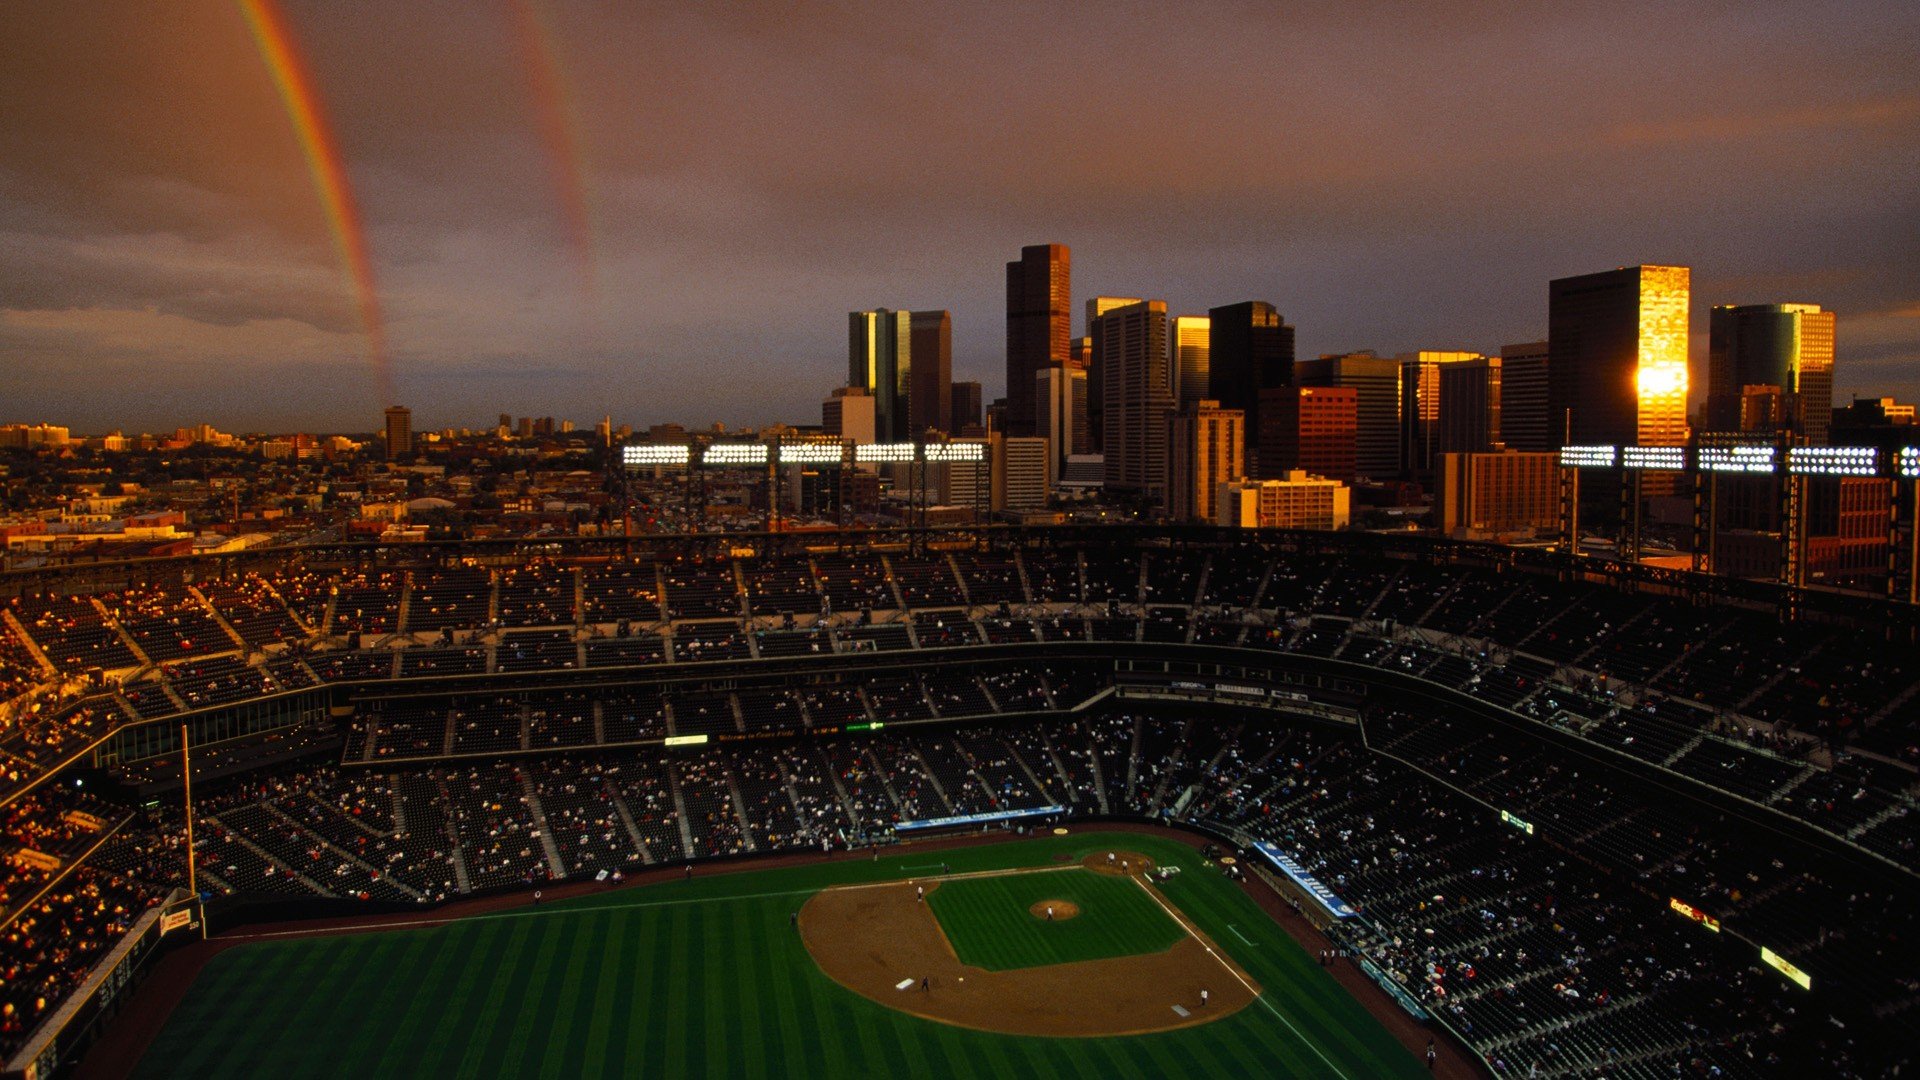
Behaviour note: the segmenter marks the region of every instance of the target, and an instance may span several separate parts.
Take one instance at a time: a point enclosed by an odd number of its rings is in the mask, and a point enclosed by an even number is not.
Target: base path
[[[918,902],[914,882],[828,888],[809,899],[798,914],[803,944],[819,967],[836,982],[882,1005],[920,1017],[984,1031],[1053,1037],[1140,1034],[1203,1024],[1232,1015],[1256,1000],[1257,987],[1228,959],[1190,932],[1164,952],[994,972],[963,964],[954,953],[928,903]],[[1209,1003],[1201,1006],[1201,990],[1209,991]]]

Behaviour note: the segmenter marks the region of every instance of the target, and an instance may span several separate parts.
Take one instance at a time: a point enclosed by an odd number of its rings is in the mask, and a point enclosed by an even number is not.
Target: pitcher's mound
[[[1256,1000],[1259,988],[1214,945],[1190,934],[1165,951],[994,972],[960,963],[929,903],[920,902],[910,882],[839,886],[815,894],[799,909],[798,930],[807,952],[826,975],[840,985],[887,1008],[947,1024],[1004,1034],[1055,1037],[1104,1037],[1141,1034],[1202,1025],[1229,1017]],[[1211,994],[1207,1008],[1198,1007],[1201,991]],[[1065,902],[1055,899],[1056,920]]]
[[[1061,921],[1077,917],[1080,913],[1078,906],[1072,902],[1063,900],[1043,900],[1030,905],[1029,912],[1035,918],[1044,921]]]

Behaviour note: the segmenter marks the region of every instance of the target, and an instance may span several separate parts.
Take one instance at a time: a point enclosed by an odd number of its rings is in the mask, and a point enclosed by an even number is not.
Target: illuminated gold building
[[[1555,445],[1683,445],[1687,438],[1689,268],[1685,267],[1639,266],[1552,281],[1550,286],[1548,396]]]
[[[1789,431],[1814,445],[1826,444],[1831,420],[1835,329],[1835,315],[1813,304],[1718,305],[1711,310],[1706,422],[1713,431]]]
[[[1218,489],[1214,524],[1227,527],[1297,529],[1332,531],[1345,529],[1350,521],[1351,489],[1339,481],[1310,475],[1295,469],[1282,478],[1261,480],[1250,479],[1221,484]]]
[[[1188,406],[1210,397],[1210,319],[1205,316],[1176,316],[1169,319],[1169,375],[1175,380],[1177,398],[1182,406]]]
[[[909,410],[912,369],[912,312],[875,309],[849,313],[849,386],[864,388],[872,395],[877,438],[883,441],[898,441],[910,438]]]

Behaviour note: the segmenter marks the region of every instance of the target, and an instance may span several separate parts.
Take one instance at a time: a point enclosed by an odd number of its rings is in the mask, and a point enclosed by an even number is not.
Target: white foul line
[[[970,880],[1008,876],[1084,869],[1077,865],[1010,868],[939,875],[929,875],[921,878],[893,879],[869,882],[857,882],[831,886],[817,891],[848,891],[873,888],[886,888],[910,885],[922,880],[934,882]]]
[[[577,907],[557,905],[544,908],[537,904],[523,909],[496,913],[373,923],[357,926],[342,926],[245,934],[221,935],[226,940],[247,941],[367,933],[388,930],[428,928],[496,920],[568,915],[652,908],[700,903],[722,903],[757,899],[811,895],[833,889],[856,889],[908,885],[911,880],[891,879],[885,881],[854,883],[818,888],[754,893],[715,897],[701,897]],[[931,877],[926,880],[958,880],[1074,869],[1078,866],[1051,866],[980,871]]]
[[[1201,936],[1195,927],[1171,907],[1138,876],[1131,879],[1191,936],[1264,1006],[1285,1025],[1343,1080],[1352,1080],[1321,1051],[1315,1042],[1309,1038],[1297,1027],[1226,960],[1217,953]]]
[[[453,916],[361,925],[220,936],[226,940],[257,940],[366,933],[397,929],[428,928],[519,918],[549,917],[707,903],[721,903],[780,897],[812,895],[822,890],[804,889],[712,897],[693,897],[669,900],[575,907],[556,905],[544,907],[534,905],[522,910],[465,916]]]

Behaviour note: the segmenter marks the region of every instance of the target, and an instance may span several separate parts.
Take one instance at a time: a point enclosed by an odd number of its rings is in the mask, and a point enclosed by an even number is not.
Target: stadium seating
[[[71,849],[44,781],[125,724],[227,713],[262,697],[310,690],[355,703],[355,716],[329,737],[281,732],[207,750],[202,865],[215,893],[414,902],[673,861],[885,838],[900,821],[1057,804],[1084,814],[1175,817],[1241,838],[1282,841],[1366,914],[1359,947],[1517,1075],[1754,1073],[1793,1025],[1772,974],[1728,965],[1660,904],[1682,896],[1789,958],[1822,984],[1854,987],[1895,1022],[1915,1015],[1912,897],[1740,839],[1736,816],[1689,813],[1612,781],[1613,762],[1637,761],[1660,782],[1704,787],[1817,828],[1855,858],[1920,869],[1920,673],[1911,642],[1837,610],[1792,623],[1762,603],[1519,569],[1510,561],[1384,556],[1364,545],[1225,537],[1134,542],[1117,532],[1069,541],[801,547],[766,541],[749,558],[696,547],[470,560],[458,549],[391,560],[350,553],[180,580],[71,583],[10,597],[0,623],[0,702],[22,701],[0,728],[0,801],[14,845]],[[1591,759],[1516,741],[1453,712],[1372,710],[1366,744],[1259,716],[1200,720],[1114,699],[1114,663],[1037,647],[1089,643],[1238,647],[1415,677],[1504,711],[1513,723],[1583,740]],[[143,814],[25,908],[48,879],[14,867],[4,889],[11,921],[0,1042],[19,1038],[140,908],[181,879],[180,823],[164,810]],[[880,736],[660,751],[665,735],[816,734],[880,722]],[[575,688],[560,673],[652,668],[680,680],[672,687]],[[71,924],[73,948],[45,952],[18,927]],[[168,782],[166,757],[120,768],[129,787]],[[1490,826],[1488,805],[1533,822],[1551,842]],[[879,666],[853,674],[803,663],[836,654]],[[754,679],[750,664],[791,662],[804,676]],[[458,694],[406,685],[462,675]]]

